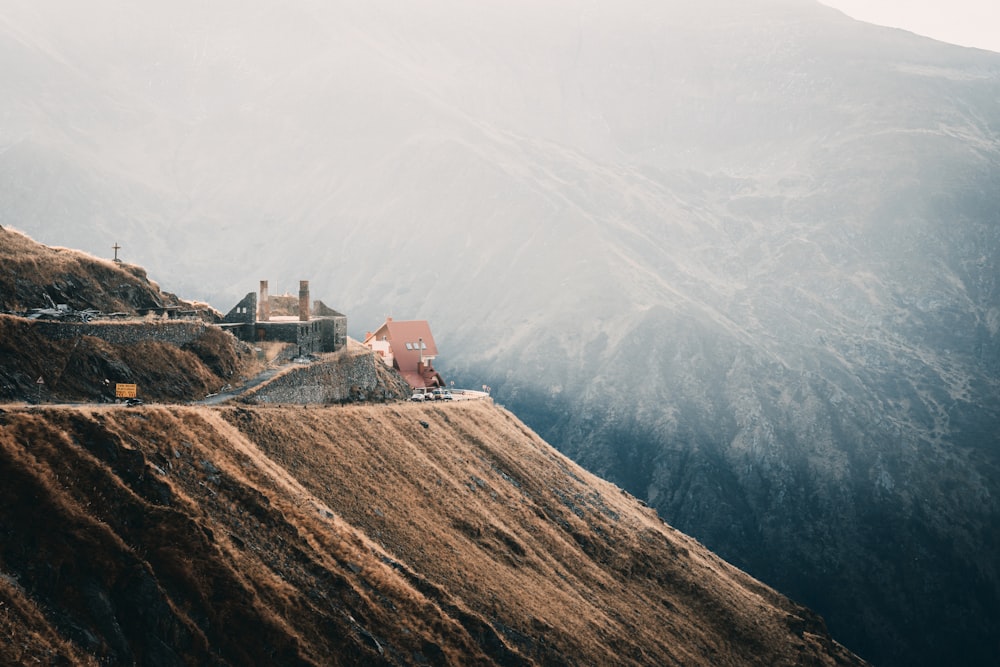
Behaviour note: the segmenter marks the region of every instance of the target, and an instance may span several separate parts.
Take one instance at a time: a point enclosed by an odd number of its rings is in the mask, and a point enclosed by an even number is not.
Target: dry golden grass
[[[97,666],[99,661],[59,635],[46,620],[44,615],[22,589],[4,574],[0,573],[0,665],[39,665],[70,664],[84,667]]]
[[[47,294],[55,303],[65,303],[77,310],[92,308],[106,313],[119,312],[133,313],[137,307],[175,306],[204,313],[206,318],[217,317],[218,313],[206,305],[182,301],[172,294],[161,292],[157,284],[149,280],[144,269],[136,265],[117,263],[76,250],[41,245],[23,233],[4,226],[0,231],[0,311],[23,312],[33,308],[49,307],[43,294]]]
[[[273,341],[265,341],[255,343],[255,347],[260,348],[261,352],[262,360],[265,364],[271,364],[292,344]]]
[[[117,382],[137,383],[140,387],[140,396],[148,400],[191,401],[220,390],[224,384],[237,384],[241,378],[258,373],[264,366],[248,348],[220,330],[209,327],[200,338],[182,348],[164,342],[150,341],[129,345],[114,345],[98,338],[83,336],[75,339],[51,340],[37,333],[33,322],[23,318],[0,314],[0,400],[35,399],[37,390],[44,401],[93,400],[113,398],[113,385]],[[40,388],[35,385],[40,376],[45,384]],[[115,326],[143,326],[136,323]]]
[[[200,398],[228,384],[238,384],[241,377],[258,372],[263,365],[248,347],[237,344],[231,336],[218,329],[208,328],[199,338],[181,348],[166,343],[150,341],[134,345],[111,345],[100,338],[84,336],[65,340],[51,340],[39,334],[33,321],[0,313],[0,400],[98,400],[112,398],[114,382],[139,383],[143,398],[184,402]],[[100,259],[78,251],[44,246],[7,227],[0,229],[0,311],[23,313],[31,309],[64,303],[76,310],[96,309],[105,313],[122,312],[131,314],[150,308],[168,307],[184,310],[197,309],[206,320],[218,314],[206,307],[184,302],[150,281],[141,267]],[[161,320],[101,323],[96,326],[119,328],[160,326]],[[162,326],[185,326],[179,323],[163,323]]]
[[[101,641],[87,649],[103,659],[145,660],[164,641],[189,662],[224,661],[234,664],[409,664],[738,665],[861,664],[828,637],[820,619],[718,559],[616,487],[593,477],[544,443],[513,416],[486,401],[442,405],[394,404],[385,406],[295,407],[11,409],[0,415],[0,478],[5,479],[0,529],[19,540],[0,542],[0,571],[28,579],[39,615],[18,617],[26,632],[81,642],[66,626],[67,617]],[[118,637],[94,609],[93,598],[104,599],[123,630]],[[128,627],[120,622],[135,604],[151,610]],[[68,593],[65,582],[89,581],[89,593]]]

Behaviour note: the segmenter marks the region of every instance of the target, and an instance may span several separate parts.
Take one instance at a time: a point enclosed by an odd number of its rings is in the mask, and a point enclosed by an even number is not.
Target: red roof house
[[[375,332],[366,333],[364,344],[378,354],[386,364],[398,370],[413,388],[430,388],[444,386],[444,380],[433,367],[432,363],[438,353],[428,322],[423,320],[396,321],[389,317]]]

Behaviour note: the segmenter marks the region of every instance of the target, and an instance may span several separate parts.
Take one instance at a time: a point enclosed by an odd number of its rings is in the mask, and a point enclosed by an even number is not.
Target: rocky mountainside
[[[219,329],[201,327],[190,341],[181,345],[148,337],[140,341],[109,342],[99,335],[76,335],[64,338],[53,338],[39,331],[40,324],[20,317],[0,315],[0,401],[62,402],[69,401],[109,402],[115,399],[115,385],[119,383],[137,384],[141,400],[188,401],[201,398],[258,370],[255,354],[250,349]],[[115,327],[158,327],[154,324],[139,323],[127,324],[115,323]]]
[[[207,321],[218,321],[219,313],[206,304],[185,301],[170,293],[161,291],[158,285],[150,280],[142,267],[132,264],[101,259],[78,250],[44,245],[16,230],[0,227],[0,312],[22,315],[41,309],[53,309],[62,304],[73,311],[93,311],[94,316],[116,314],[132,317],[149,313],[158,315],[183,312]]]
[[[609,1],[357,3],[181,2],[139,10],[122,0],[56,10],[9,2],[0,19],[0,60],[10,83],[0,106],[0,224],[19,226],[42,239],[102,253],[114,242],[184,293],[228,306],[264,277],[276,291],[308,277],[362,333],[389,315],[432,319],[443,374],[469,386],[490,383],[496,396],[555,446],[646,500],[670,521],[742,567],[821,612],[850,647],[882,665],[993,664],[1000,636],[1000,385],[1000,231],[1000,56],[860,24],[809,0]]]
[[[224,408],[188,407],[3,409],[0,413],[0,536],[0,658],[5,664],[436,665],[620,664],[625,665],[863,665],[830,637],[821,619],[719,559],[617,487],[591,476],[539,439],[511,414],[485,401],[433,407],[409,404],[320,408]]]
[[[147,278],[144,268],[100,259],[79,251],[45,246],[16,231],[0,228],[0,401],[111,401],[115,396],[115,383],[137,383],[144,399],[187,401],[202,397],[259,370],[255,352],[220,329],[203,325],[216,319],[218,314],[206,304],[191,303],[165,292]]]

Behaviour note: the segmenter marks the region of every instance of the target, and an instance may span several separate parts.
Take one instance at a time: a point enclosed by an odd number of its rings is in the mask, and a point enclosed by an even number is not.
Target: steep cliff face
[[[860,661],[831,639],[821,619],[732,567],[672,528],[620,489],[591,476],[549,447],[510,414],[485,402],[430,407],[411,405],[317,408],[152,408],[6,409],[0,413],[0,626],[6,631],[0,654],[5,663],[142,664],[492,664],[861,665]]]

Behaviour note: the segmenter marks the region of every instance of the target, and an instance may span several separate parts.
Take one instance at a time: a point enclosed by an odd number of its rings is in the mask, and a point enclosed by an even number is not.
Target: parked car
[[[450,390],[446,389],[439,388],[432,391],[434,401],[435,400],[454,400]]]
[[[420,391],[415,391],[410,398],[411,401],[424,401],[430,398],[424,393]]]

